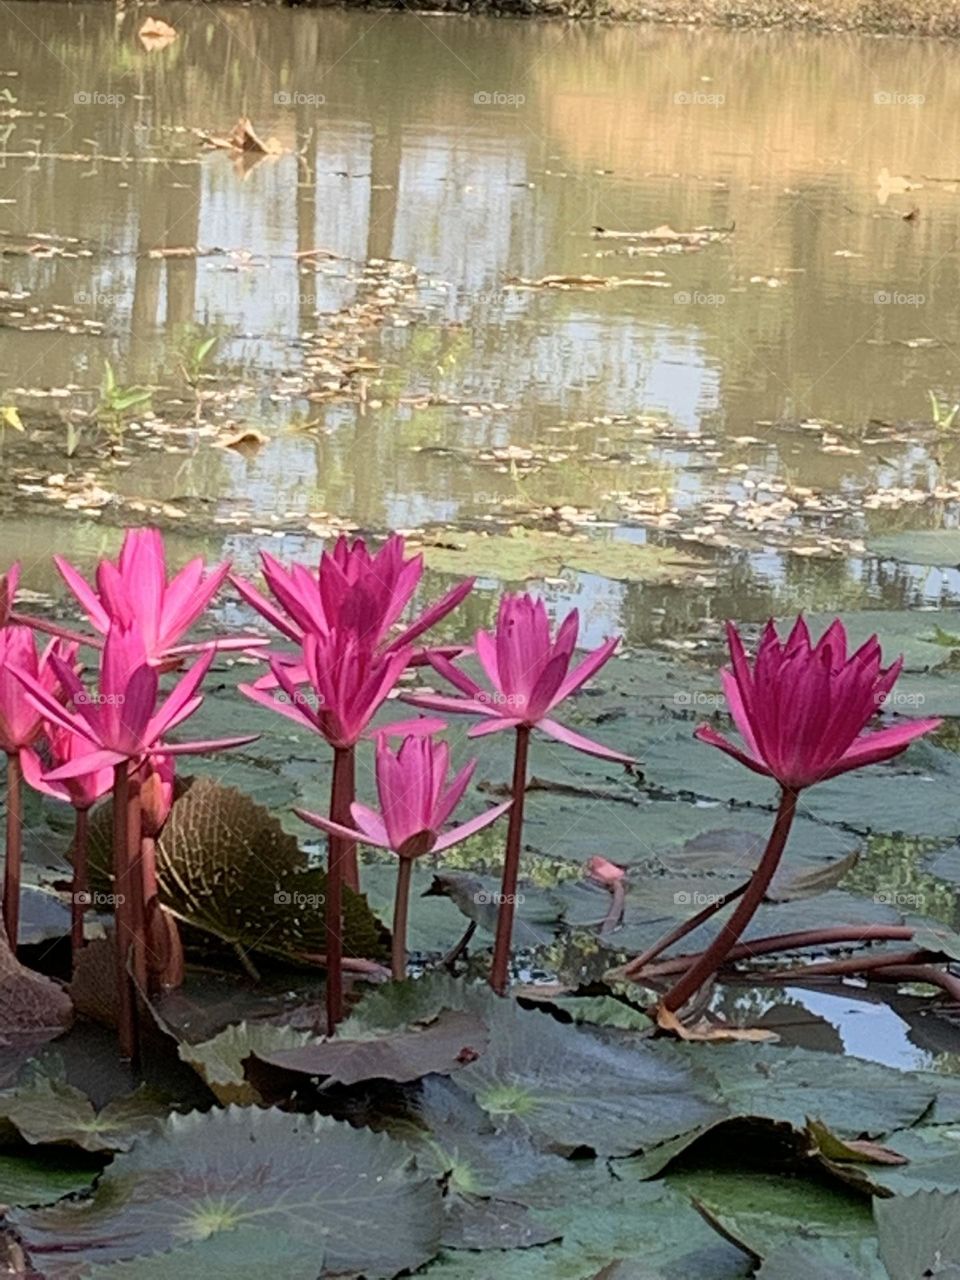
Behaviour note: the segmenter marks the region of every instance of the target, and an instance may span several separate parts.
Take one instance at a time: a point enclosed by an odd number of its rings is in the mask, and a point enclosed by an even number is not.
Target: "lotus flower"
[[[316,574],[296,563],[287,568],[266,552],[261,553],[263,575],[277,604],[270,601],[245,580],[235,575],[231,579],[242,597],[283,635],[301,645],[306,635],[324,636],[333,630],[354,632],[371,647],[390,654],[407,647],[454,609],[472,589],[473,578],[458,584],[394,636],[390,634],[413,595],[423,574],[423,556],[404,558],[404,538],[393,533],[375,555],[370,553],[363,538],[351,543],[341,535],[331,552],[322,553]],[[301,666],[285,658],[281,661],[293,666],[296,684],[307,678]],[[410,660],[419,659],[411,651]]]
[[[177,754],[203,752],[250,743],[258,735],[245,735],[227,739],[170,744],[163,737],[197,710],[203,699],[197,690],[214,657],[209,651],[193,664],[157,710],[159,674],[149,663],[143,636],[137,627],[112,624],[108,630],[101,661],[98,690],[88,692],[72,667],[53,652],[49,660],[74,711],[63,706],[40,681],[21,669],[14,672],[26,692],[26,699],[55,725],[87,740],[91,751],[75,756],[46,775],[47,782],[63,781],[128,761],[138,763],[155,753]]]
[[[490,686],[487,690],[441,654],[427,654],[431,665],[464,695],[460,698],[436,694],[410,694],[405,700],[420,707],[483,716],[486,722],[471,728],[467,735],[473,737],[520,727],[537,728],[561,742],[587,754],[631,765],[635,760],[559,724],[549,716],[553,709],[590,679],[610,659],[619,641],[611,638],[570,669],[579,630],[579,614],[575,609],[566,616],[552,640],[545,604],[527,594],[502,597],[494,631],[477,631],[473,645]]]
[[[720,672],[730,712],[744,742],[740,747],[706,724],[696,729],[697,738],[730,754],[753,771],[775,778],[786,789],[797,791],[856,768],[888,760],[902,753],[913,740],[936,728],[942,721],[932,718],[909,721],[878,730],[866,729],[886,700],[902,668],[902,657],[883,668],[879,643],[874,635],[849,657],[846,630],[836,619],[814,646],[804,619],[799,616],[787,639],[781,643],[772,621],[766,625],[752,668],[737,630],[729,623],[727,631],[732,670]]]
[[[324,816],[297,809],[298,816],[342,841],[360,841],[393,850],[400,858],[393,927],[392,969],[395,980],[406,975],[406,940],[412,864],[414,859],[425,854],[442,852],[493,823],[513,802],[501,804],[443,834],[443,828],[463,796],[477,763],[472,760],[449,783],[450,747],[425,736],[406,736],[395,755],[382,735],[376,750],[376,777],[381,813],[354,802],[350,810],[357,829],[351,829]]]
[[[476,761],[471,761],[448,783],[451,750],[447,744],[426,736],[410,735],[405,738],[395,755],[384,736],[378,740],[376,755],[376,776],[380,813],[356,802],[350,807],[356,828],[351,830],[323,816],[297,809],[296,813],[307,822],[329,833],[390,850],[402,858],[415,858],[428,853],[440,853],[465,840],[493,822],[511,806],[509,800],[443,834],[443,828],[462,798],[476,767]]]
[[[179,640],[204,612],[228,575],[229,563],[221,564],[205,575],[204,561],[196,557],[168,581],[163,536],[156,528],[127,529],[116,564],[105,558],[97,566],[96,591],[64,557],[54,556],[58,570],[88,616],[91,625],[103,637],[114,623],[125,629],[136,623],[142,634],[148,661],[155,665],[200,649],[249,647],[255,641],[248,637],[231,638],[202,644],[179,645]]]

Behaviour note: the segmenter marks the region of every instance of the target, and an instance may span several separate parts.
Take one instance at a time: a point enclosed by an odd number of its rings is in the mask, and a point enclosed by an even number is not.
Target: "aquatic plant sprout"
[[[916,720],[881,729],[867,728],[887,699],[902,668],[902,658],[884,668],[876,635],[850,655],[846,631],[838,618],[815,645],[801,616],[783,642],[771,621],[764,630],[753,664],[748,660],[740,635],[731,623],[727,629],[731,669],[720,673],[730,713],[744,741],[741,748],[707,724],[696,729],[697,738],[726,752],[752,770],[776,779],[781,789],[776,819],[760,862],[740,900],[714,940],[663,997],[663,1008],[676,1012],[722,966],[759,907],[781,861],[795,815],[799,791],[851,770],[888,760],[903,752],[911,742],[939,726],[938,718]]]
[[[502,803],[444,833],[443,829],[462,799],[476,767],[476,760],[470,761],[450,780],[450,746],[427,736],[407,736],[394,754],[385,735],[379,737],[376,752],[376,782],[381,812],[355,802],[350,806],[355,828],[346,828],[324,816],[295,808],[299,817],[333,836],[391,850],[399,859],[393,926],[392,969],[395,980],[406,977],[406,937],[413,860],[427,854],[439,854],[467,839],[494,822],[511,807],[511,801]]]

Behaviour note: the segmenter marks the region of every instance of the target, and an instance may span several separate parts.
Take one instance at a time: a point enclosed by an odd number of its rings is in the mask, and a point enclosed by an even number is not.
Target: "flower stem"
[[[145,993],[147,988],[147,947],[145,919],[141,837],[142,831],[142,816],[139,773],[131,775],[128,788],[128,814],[127,827],[129,883],[129,917],[132,942],[134,984],[140,993]]]
[[[413,864],[413,859],[408,857],[400,857],[397,876],[392,934],[392,979],[399,981],[406,978],[407,964],[406,946],[409,902]]]
[[[79,954],[84,945],[84,920],[89,886],[88,873],[88,810],[84,808],[75,808],[75,829],[73,855],[73,868],[71,902],[71,951],[72,969],[76,970]]]
[[[128,953],[132,934],[130,908],[132,903],[129,846],[129,793],[128,762],[124,761],[114,767],[113,798],[113,883],[115,902],[115,942],[117,970],[118,1028],[121,1056],[133,1062],[137,1057],[137,1017],[134,987],[127,966]]]
[[[332,1035],[343,1016],[343,993],[342,970],[343,952],[342,929],[342,889],[346,859],[350,843],[331,834],[328,839],[328,867],[325,912],[325,947],[327,967],[326,997],[327,1033]],[[350,807],[354,791],[355,761],[353,748],[335,748],[330,811],[331,819],[341,824],[350,823]]]
[[[796,811],[797,792],[783,787],[773,828],[762,857],[746,891],[712,943],[664,996],[661,1002],[663,1008],[671,1012],[679,1010],[723,964],[761,904],[781,860]]]
[[[623,978],[637,978],[648,965],[668,948],[694,930],[719,911],[744,894],[749,886],[749,881],[722,895],[685,921],[681,922],[623,968],[622,974]]]
[[[22,851],[22,772],[18,752],[10,752],[7,757],[7,801],[5,863],[3,898],[3,923],[11,950],[15,953],[18,945]]]
[[[348,827],[352,827],[351,806],[356,797],[355,778],[356,751],[355,746],[344,749],[342,766],[343,776],[340,784],[342,793],[339,797],[340,810],[335,820]],[[341,858],[343,873],[343,883],[355,892],[360,892],[357,842],[345,841]]]
[[[734,946],[724,959],[724,964],[783,951],[793,951],[807,947],[876,941],[910,941],[916,929],[912,926],[876,925],[845,925],[758,938]],[[631,974],[632,980],[643,980],[662,977],[684,972],[706,953],[700,952],[661,961],[649,968],[641,975]]]
[[[510,808],[494,950],[489,982],[494,991],[501,995],[505,995],[508,984],[508,975],[520,858],[530,732],[530,726],[519,725],[516,730],[514,766],[512,785],[513,804]]]

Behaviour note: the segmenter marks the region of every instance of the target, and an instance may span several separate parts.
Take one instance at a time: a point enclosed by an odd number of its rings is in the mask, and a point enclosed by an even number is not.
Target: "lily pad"
[[[83,1271],[83,1280],[183,1280],[201,1276],[203,1280],[260,1280],[278,1270],[285,1280],[315,1280],[325,1274],[323,1248],[313,1241],[285,1238],[281,1250],[274,1237],[254,1224],[227,1231],[219,1231],[204,1239],[192,1241],[171,1250],[105,1266],[94,1264]]]
[[[919,1191],[911,1195],[876,1201],[874,1207],[880,1256],[890,1276],[896,1280],[924,1280],[928,1277],[942,1277],[946,1280],[960,1280],[960,1192]]]
[[[299,1077],[323,1078],[324,1083],[351,1085],[367,1080],[386,1080],[399,1083],[411,1082],[432,1074],[449,1074],[472,1062],[486,1050],[489,1034],[485,1025],[477,1016],[461,1011],[444,1010],[427,1024],[350,1039],[342,1035],[286,1049],[256,1050],[250,1070],[255,1081],[271,1076],[284,1077],[294,1089]]]
[[[714,1077],[729,1115],[763,1117],[788,1123],[803,1131],[808,1117],[815,1117],[838,1137],[874,1138],[913,1124],[925,1114],[938,1094],[935,1077],[892,1069],[857,1058],[768,1045],[734,1044],[704,1046],[686,1045],[677,1050],[689,1061]]]
[[[232,1233],[254,1229],[263,1238],[258,1250],[265,1269],[284,1274],[286,1251],[312,1247],[331,1272],[361,1273],[375,1280],[417,1268],[437,1253],[441,1227],[440,1193],[432,1177],[418,1171],[408,1149],[392,1139],[325,1118],[230,1106],[225,1110],[171,1117],[160,1134],[140,1141],[130,1153],[117,1157],[100,1178],[93,1196],[85,1203],[16,1212],[12,1220],[28,1254],[45,1276],[60,1276],[67,1265],[128,1261],[192,1244],[226,1240],[227,1250],[238,1244]]]
[[[65,1082],[38,1073],[33,1080],[5,1094],[0,1094],[0,1117],[13,1126],[27,1143],[74,1146],[91,1153],[129,1150],[139,1137],[158,1130],[170,1111],[144,1090],[110,1102],[98,1113],[85,1093]]]
[[[505,1001],[490,1024],[490,1051],[458,1073],[457,1080],[496,1123],[520,1122],[541,1148],[567,1154],[583,1148],[604,1155],[629,1155],[705,1124],[719,1113],[696,1070],[687,1069],[672,1046],[634,1041],[619,1043],[603,1040],[589,1031],[560,1024],[541,1013],[525,1012]]]
[[[197,1070],[222,1105],[230,1104],[249,1105],[262,1101],[256,1089],[245,1077],[243,1063],[250,1055],[301,1047],[313,1038],[309,1034],[274,1024],[242,1022],[228,1027],[211,1039],[197,1044],[180,1041],[179,1056]]]
[[[0,1205],[12,1207],[45,1205],[84,1190],[92,1184],[102,1169],[103,1162],[88,1155],[75,1157],[61,1151],[18,1150],[0,1152]]]
[[[487,534],[471,531],[455,531],[442,544],[438,541],[423,547],[427,567],[442,573],[459,575],[474,574],[508,583],[557,577],[566,569],[626,582],[672,581],[704,570],[709,565],[688,553],[650,543],[640,543],[608,538],[564,536],[547,531],[516,526],[506,533]]]

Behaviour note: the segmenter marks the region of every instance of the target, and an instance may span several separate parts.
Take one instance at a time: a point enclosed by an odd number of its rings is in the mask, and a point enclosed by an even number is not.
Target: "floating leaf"
[[[490,1022],[491,1042],[489,1051],[458,1074],[457,1081],[498,1124],[518,1120],[543,1149],[567,1153],[583,1148],[605,1155],[629,1155],[695,1128],[718,1115],[697,1073],[686,1068],[670,1046],[636,1041],[619,1043],[606,1041],[587,1031],[563,1026],[542,1013],[525,1012],[505,1001]]]
[[[892,1280],[924,1280],[928,1277],[941,1277],[945,1280],[960,1280],[960,1192],[918,1191],[911,1195],[876,1201],[874,1205],[880,1256]]]
[[[331,1273],[361,1273],[373,1280],[415,1269],[434,1256],[439,1245],[441,1222],[440,1193],[433,1179],[417,1170],[408,1149],[389,1138],[325,1118],[232,1106],[223,1111],[171,1116],[160,1134],[141,1140],[129,1154],[118,1156],[99,1179],[93,1196],[85,1203],[16,1212],[11,1219],[36,1267],[50,1278],[65,1273],[57,1267],[82,1263],[114,1263],[223,1237],[230,1249],[232,1233],[254,1227],[262,1239],[264,1271],[285,1274],[286,1250],[313,1247]]]
[[[0,1096],[0,1117],[12,1124],[28,1144],[59,1144],[77,1147],[90,1153],[129,1150],[140,1136],[157,1130],[170,1111],[144,1090],[110,1102],[99,1113],[85,1094],[68,1083],[40,1074],[28,1083]]]
[[[279,1074],[295,1081],[302,1076],[325,1078],[327,1082],[351,1085],[366,1080],[382,1079],[400,1083],[413,1081],[430,1074],[448,1074],[468,1065],[486,1050],[489,1036],[485,1024],[474,1015],[460,1011],[445,1010],[429,1023],[400,1031],[385,1032],[362,1039],[350,1039],[340,1035],[289,1049],[255,1051],[254,1080],[262,1079],[265,1074]]]
[[[86,1156],[73,1156],[61,1151],[21,1150],[0,1153],[0,1205],[12,1207],[45,1205],[85,1189],[91,1185],[102,1169],[102,1161]]]
[[[312,1038],[308,1033],[298,1032],[288,1027],[267,1023],[245,1021],[228,1027],[212,1038],[197,1044],[180,1041],[179,1057],[193,1067],[210,1088],[221,1104],[249,1105],[262,1101],[256,1089],[245,1077],[243,1063],[249,1056],[267,1054],[274,1051],[295,1048],[308,1044]]]

